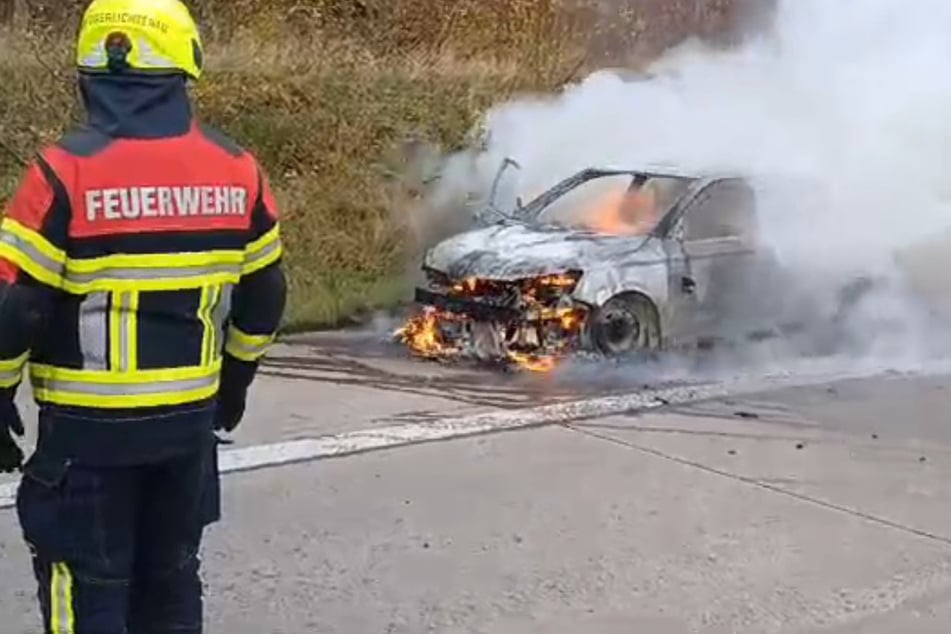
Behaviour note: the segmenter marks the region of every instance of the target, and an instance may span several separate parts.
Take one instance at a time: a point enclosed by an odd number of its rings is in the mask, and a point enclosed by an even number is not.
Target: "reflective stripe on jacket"
[[[215,396],[224,353],[245,361],[257,361],[268,351],[278,325],[273,317],[257,315],[254,296],[235,304],[246,281],[281,262],[282,248],[276,206],[267,181],[253,157],[214,130],[194,124],[185,135],[143,140],[110,137],[89,128],[72,134],[43,151],[27,173],[0,226],[0,278],[43,286],[52,295],[49,331],[31,350],[6,350],[0,357],[0,387],[16,386],[29,360],[29,375],[38,403],[102,410],[179,406],[207,400]]]

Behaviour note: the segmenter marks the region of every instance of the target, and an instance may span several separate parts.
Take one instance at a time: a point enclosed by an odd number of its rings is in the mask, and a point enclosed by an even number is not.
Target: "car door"
[[[703,339],[729,337],[743,323],[750,289],[746,286],[750,271],[755,268],[756,238],[755,197],[751,188],[742,179],[726,178],[710,182],[683,209],[669,236],[668,242],[671,301],[677,315],[675,326],[678,336]]]

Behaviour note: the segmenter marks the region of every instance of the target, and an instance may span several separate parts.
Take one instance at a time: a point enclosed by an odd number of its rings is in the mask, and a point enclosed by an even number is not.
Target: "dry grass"
[[[685,33],[720,27],[730,17],[722,1],[710,0],[704,13],[694,14],[695,2],[647,0],[608,20],[583,1],[568,8],[559,0],[233,0],[191,2],[205,26],[210,70],[195,92],[201,116],[255,151],[273,180],[283,210],[291,286],[290,327],[333,325],[355,314],[396,303],[407,289],[401,274],[416,247],[404,213],[419,184],[411,176],[411,140],[446,150],[460,147],[485,107],[518,91],[548,91],[570,79],[586,64],[597,64],[620,51],[641,57],[680,38]],[[68,46],[80,1],[33,0],[31,15],[20,15],[0,43],[0,200],[6,200],[15,185],[22,163],[39,145],[55,138],[78,113],[76,109]]]

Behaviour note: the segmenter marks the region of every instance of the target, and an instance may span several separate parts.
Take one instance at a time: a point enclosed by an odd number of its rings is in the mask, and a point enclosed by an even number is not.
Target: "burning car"
[[[550,370],[560,357],[577,352],[621,356],[749,334],[775,326],[769,322],[787,298],[777,291],[782,273],[771,254],[759,241],[754,188],[742,176],[678,173],[671,170],[593,169],[579,171],[524,204],[520,201],[511,209],[499,209],[493,202],[479,214],[479,226],[438,243],[426,252],[422,265],[427,282],[414,290],[418,311],[395,335],[418,355],[433,358],[463,356],[506,361],[531,370]]]

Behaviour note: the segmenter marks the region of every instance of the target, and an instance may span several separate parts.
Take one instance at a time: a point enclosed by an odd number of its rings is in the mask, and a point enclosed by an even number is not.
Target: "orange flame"
[[[551,371],[556,367],[557,361],[553,355],[546,355],[535,357],[531,355],[517,352],[509,351],[507,354],[509,359],[520,368],[531,372],[542,373],[546,373]]]
[[[424,357],[439,357],[453,354],[458,351],[455,347],[447,345],[441,341],[439,330],[439,319],[446,315],[431,307],[426,307],[422,313],[411,318],[396,334],[413,352]]]
[[[612,235],[640,235],[653,228],[658,218],[657,200],[653,189],[643,189],[631,191],[619,188],[608,193],[582,211],[582,223],[594,231]]]
[[[453,285],[453,291],[460,293],[471,294],[475,292],[478,287],[478,278],[474,277],[470,277]]]
[[[552,292],[572,287],[577,279],[568,274],[554,274],[537,278],[521,288],[526,321],[513,324],[491,324],[502,340],[518,340],[517,350],[503,349],[504,358],[517,367],[532,372],[549,372],[555,368],[571,336],[577,335],[584,322],[584,313],[576,307],[552,306]],[[468,317],[428,306],[407,321],[395,334],[415,355],[432,359],[459,356],[463,354],[463,348],[453,342],[444,341],[440,324],[465,321]],[[467,297],[480,297],[504,288],[505,284],[477,278],[468,278],[450,285],[452,295]],[[554,335],[554,344],[550,341],[541,342],[540,328],[561,328],[561,333]],[[533,338],[533,344],[524,343]]]

